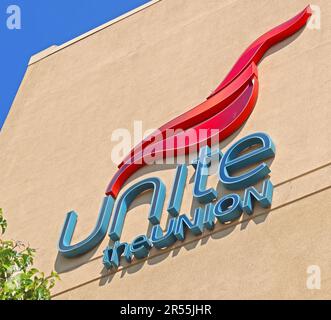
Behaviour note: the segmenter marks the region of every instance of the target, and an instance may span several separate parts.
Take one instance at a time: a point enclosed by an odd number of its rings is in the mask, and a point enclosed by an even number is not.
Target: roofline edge
[[[69,46],[70,46],[88,37],[109,27],[114,24],[119,22],[157,3],[163,0],[152,0],[132,10],[125,13],[125,14],[121,15],[116,18],[109,21],[75,38],[64,43],[59,46],[53,45],[31,56],[28,65],[29,66],[38,62]]]

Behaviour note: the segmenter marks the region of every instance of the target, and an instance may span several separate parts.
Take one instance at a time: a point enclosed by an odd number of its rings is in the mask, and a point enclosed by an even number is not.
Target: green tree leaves
[[[0,209],[0,222],[1,234],[5,234],[4,233],[7,227],[7,222],[3,217],[3,213],[1,207]]]
[[[59,277],[56,272],[52,272],[49,277],[45,277],[44,273],[35,268],[32,267],[34,259],[35,250],[18,241],[13,241],[0,239],[0,300],[48,300],[51,298],[50,289],[54,287],[56,281]],[[0,208],[0,225],[1,235],[3,235],[7,227],[7,222],[3,216],[2,210]]]

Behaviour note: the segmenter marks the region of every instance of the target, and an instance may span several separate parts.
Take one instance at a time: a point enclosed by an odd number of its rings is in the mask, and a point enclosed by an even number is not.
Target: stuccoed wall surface
[[[331,2],[326,0],[313,1],[322,8],[322,30],[306,30],[273,48],[259,66],[260,93],[254,111],[243,127],[221,145],[223,150],[242,137],[257,131],[267,132],[276,144],[277,154],[271,165],[271,180],[275,186],[273,205],[267,213],[257,207],[254,220],[247,221],[247,216],[229,226],[218,226],[212,235],[204,234],[201,240],[188,235],[184,243],[177,242],[174,248],[162,254],[154,249],[149,260],[118,271],[115,275],[109,275],[103,270],[101,255],[109,241],[107,236],[99,247],[84,256],[69,260],[57,255],[57,243],[66,213],[74,209],[79,215],[73,242],[84,239],[94,226],[106,187],[116,168],[110,156],[115,143],[111,141],[112,132],[119,128],[128,128],[132,133],[134,120],[143,120],[144,129],[155,128],[204,100],[222,79],[245,48],[264,32],[293,16],[307,5],[307,1],[237,0],[230,1],[162,0],[147,8],[62,49],[30,65],[0,136],[1,203],[9,223],[8,237],[26,241],[37,250],[37,267],[49,272],[53,269],[58,271],[62,279],[53,291],[57,298],[142,298],[331,298],[331,259],[330,176],[330,110]],[[121,240],[130,241],[137,235],[146,234],[149,193],[136,200],[127,217]],[[167,186],[167,204],[175,168],[150,167],[141,170],[128,182],[127,187],[143,177],[159,176]],[[321,290],[306,289],[308,265],[319,265],[322,272]],[[185,191],[182,212],[189,214],[194,206],[191,181]],[[208,179],[208,186],[217,186],[217,175]],[[188,181],[194,175],[190,167]],[[165,206],[162,224],[166,222]]]

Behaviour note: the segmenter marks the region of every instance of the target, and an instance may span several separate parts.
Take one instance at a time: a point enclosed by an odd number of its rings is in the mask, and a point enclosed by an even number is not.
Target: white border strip
[[[142,5],[110,21],[79,36],[59,46],[55,45],[52,46],[32,56],[31,57],[28,66],[32,65],[39,61],[44,59],[49,56],[69,46],[90,36],[114,24],[135,14],[163,0],[153,0]]]

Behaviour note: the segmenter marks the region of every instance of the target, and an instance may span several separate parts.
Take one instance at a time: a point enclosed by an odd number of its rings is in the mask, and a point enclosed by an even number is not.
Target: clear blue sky
[[[17,91],[25,73],[29,59],[34,54],[54,44],[58,45],[78,36],[108,21],[149,1],[150,0],[9,0],[0,0],[0,39],[1,43],[0,48],[0,129],[2,127]],[[9,5],[18,5],[21,10],[21,30],[9,30],[7,27],[7,18],[11,15],[7,14],[7,9]]]

